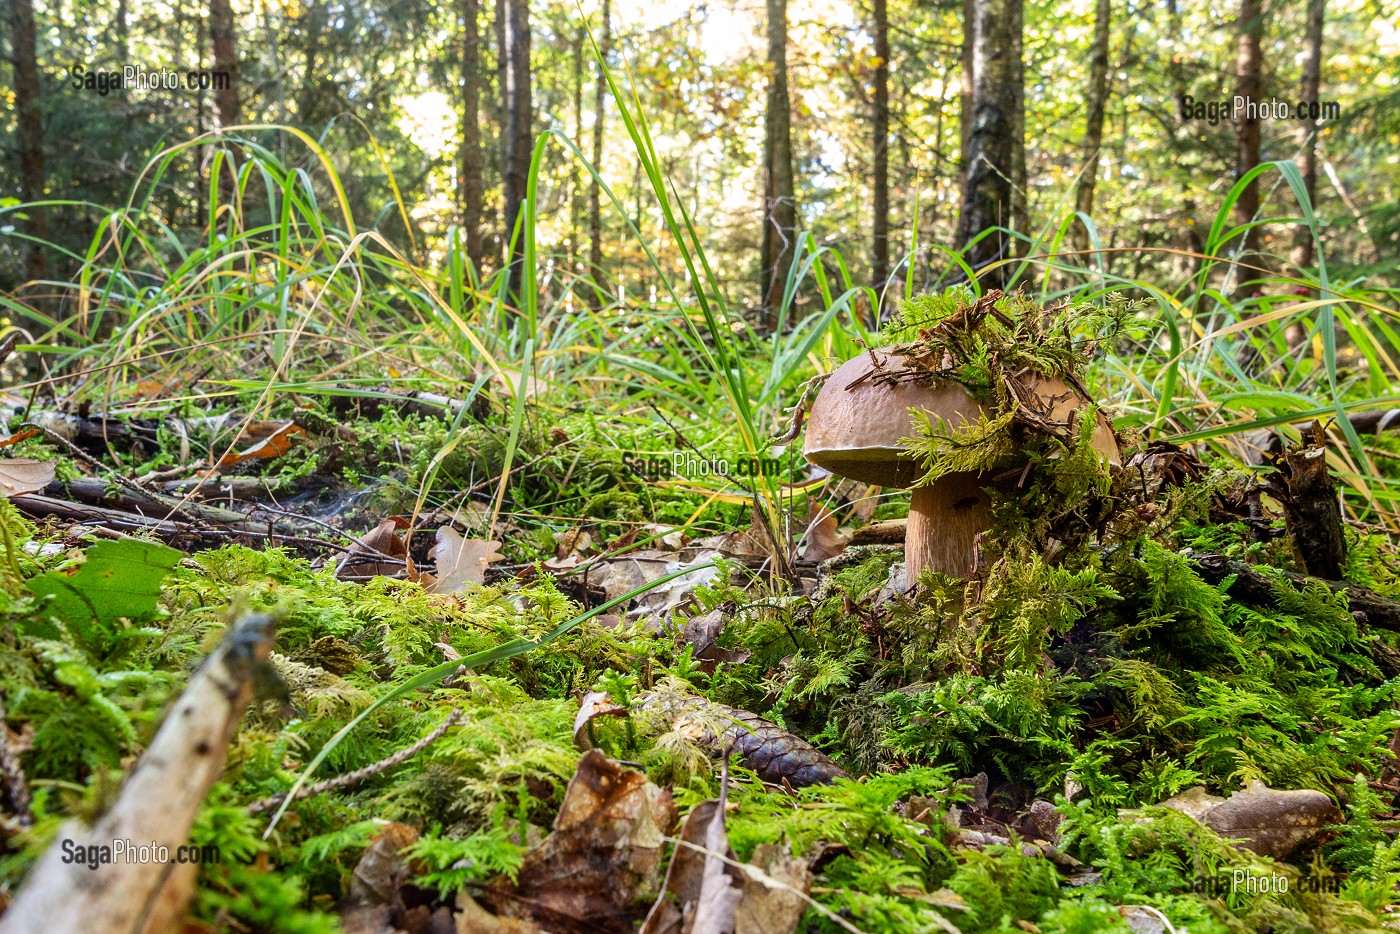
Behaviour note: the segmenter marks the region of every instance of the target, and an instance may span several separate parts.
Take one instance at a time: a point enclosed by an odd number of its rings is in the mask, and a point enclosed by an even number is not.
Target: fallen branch
[[[1235,600],[1255,606],[1272,606],[1276,605],[1275,578],[1260,572],[1249,565],[1218,554],[1193,555],[1190,560],[1193,569],[1208,583],[1219,584],[1232,575],[1236,578],[1227,589],[1226,593]],[[1400,632],[1400,603],[1380,595],[1362,586],[1350,583],[1310,577],[1290,572],[1279,572],[1287,581],[1300,590],[1307,584],[1316,584],[1347,595],[1349,608],[1354,612],[1363,614],[1367,623],[1373,627]]]
[[[274,619],[264,614],[248,614],[239,619],[193,677],[132,772],[111,809],[90,828],[77,821],[68,822],[31,872],[0,923],[0,934],[45,934],[56,931],[114,934],[153,934],[180,929],[195,880],[197,863],[174,861],[211,786],[221,777],[231,739],[254,692],[254,670],[267,659],[272,647]],[[168,852],[168,862],[116,859],[109,848],[107,860],[94,867],[72,860],[73,847],[113,848],[116,841]]]
[[[461,717],[461,709],[454,709],[442,724],[414,744],[364,768],[299,789],[293,800],[297,801],[356,783],[397,766],[418,754],[446,733]],[[246,809],[251,814],[265,813],[279,807],[287,796],[285,792],[251,802]]]

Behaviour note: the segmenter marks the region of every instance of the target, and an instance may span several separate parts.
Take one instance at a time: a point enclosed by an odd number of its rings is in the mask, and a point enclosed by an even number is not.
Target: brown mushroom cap
[[[978,418],[983,411],[978,401],[956,382],[946,381],[935,385],[914,381],[891,382],[873,377],[878,357],[881,368],[897,370],[906,366],[901,355],[874,349],[847,361],[828,378],[808,415],[804,453],[809,461],[840,476],[888,487],[909,487],[923,472],[918,462],[906,455],[900,441],[917,433],[910,410],[917,407],[955,427]],[[1037,394],[1051,402],[1048,419],[1059,422],[1069,421],[1086,400],[1060,380],[1041,378],[1026,381]],[[1118,448],[1107,419],[1100,413],[1092,444],[1112,464],[1120,463]]]

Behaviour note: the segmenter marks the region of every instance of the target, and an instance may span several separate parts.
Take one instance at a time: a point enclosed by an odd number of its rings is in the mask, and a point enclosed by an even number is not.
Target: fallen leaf
[[[810,513],[804,521],[806,546],[801,556],[804,560],[819,563],[835,556],[844,551],[848,544],[847,537],[839,533],[837,520],[835,514],[818,504],[815,508],[815,515]]]
[[[558,571],[571,570],[577,567],[580,563],[580,558],[578,554],[572,554],[563,559],[557,558],[551,558],[542,562],[542,566],[551,570]]]
[[[49,599],[40,606],[40,615],[59,619],[82,640],[96,646],[109,636],[111,624],[120,619],[139,624],[154,618],[157,614],[162,580],[184,555],[175,549],[156,543],[130,539],[97,542],[85,552],[82,563],[70,568],[50,571],[27,582],[28,589],[37,596]],[[44,623],[34,623],[31,630],[34,634],[55,637],[46,632]]]
[[[1315,841],[1328,827],[1341,821],[1342,813],[1325,793],[1313,790],[1275,790],[1258,781],[1252,781],[1204,814],[1204,822],[1223,836],[1242,840],[1241,846],[1261,855],[1283,860],[1303,845]]]
[[[724,807],[722,799],[709,799],[695,806],[688,814],[667,872],[664,890],[650,910],[639,934],[728,934],[735,930],[735,911],[742,893],[742,876],[724,859],[733,859],[724,826]]]
[[[555,557],[561,561],[574,557],[591,549],[593,544],[591,535],[587,531],[580,528],[575,528],[564,532],[556,533],[554,539],[556,543],[555,552]]]
[[[396,533],[401,521],[388,517],[350,546],[337,565],[336,575],[338,579],[384,576],[396,576],[405,569],[408,552],[406,542]]]
[[[745,871],[741,898],[735,910],[735,934],[792,934],[807,909],[807,898],[813,878],[806,859],[793,856],[786,845],[764,843],[755,848]]]
[[[0,439],[0,447],[6,447],[40,435],[42,433],[37,429],[32,428],[22,430],[7,438]]]
[[[666,568],[675,558],[673,553],[659,551],[642,551],[601,562],[596,569],[589,572],[589,583],[603,589],[608,599],[613,600],[666,574]]]
[[[399,853],[418,841],[419,835],[415,828],[401,823],[389,823],[365,849],[353,873],[350,888],[350,900],[365,904],[388,904],[393,902],[396,889],[410,874],[407,862]]]
[[[459,909],[455,919],[456,923],[456,934],[546,934],[543,930],[533,922],[497,916],[486,911],[464,890],[458,892],[456,899]]]
[[[55,478],[55,466],[54,462],[23,458],[0,459],[0,492],[7,496],[13,496],[41,491]]]
[[[692,646],[692,658],[699,663],[698,668],[706,674],[713,674],[719,663],[739,664],[751,657],[751,652],[742,649],[732,650],[720,645],[718,639],[727,623],[723,609],[717,608],[708,613],[693,617],[683,626],[681,638]]]
[[[487,565],[505,557],[497,551],[500,542],[474,539],[464,539],[452,526],[443,526],[436,531],[436,543],[430,552],[430,557],[434,560],[437,580],[426,587],[430,593],[447,593],[463,591],[469,583],[483,584]]]
[[[1222,797],[1210,795],[1203,786],[1195,786],[1190,789],[1160,803],[1160,806],[1180,811],[1199,821],[1203,821],[1208,812],[1226,800]]]
[[[574,722],[573,735],[575,746],[583,751],[593,747],[588,741],[586,729],[589,723],[602,716],[626,716],[627,709],[612,702],[606,692],[590,691],[581,698],[579,711]]]
[[[669,792],[649,782],[642,772],[622,767],[594,749],[584,755],[568,787],[552,832],[540,845],[526,854],[514,884],[504,878],[492,882],[478,899],[499,916],[533,922],[554,934],[583,934],[588,931],[632,934],[639,898],[652,899],[659,881],[665,837],[677,817]]]
[[[227,452],[218,461],[217,466],[222,468],[236,465],[248,460],[277,458],[290,450],[293,443],[292,436],[296,434],[305,434],[305,430],[292,421],[269,423],[254,423],[248,426],[238,440],[240,444],[247,444],[251,440],[255,442],[240,450]],[[263,431],[267,427],[270,431]]]

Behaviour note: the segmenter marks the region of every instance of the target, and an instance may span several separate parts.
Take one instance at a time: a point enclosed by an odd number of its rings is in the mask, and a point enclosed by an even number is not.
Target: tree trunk
[[[610,0],[603,0],[598,49],[600,58],[595,87],[595,111],[592,146],[592,163],[595,171],[601,175],[606,121],[606,101],[607,87],[605,71],[611,44],[610,15]],[[592,293],[592,305],[596,311],[600,308],[607,289],[606,280],[602,267],[602,234],[600,196],[600,184],[595,179],[590,186],[589,199],[589,272],[598,288]]]
[[[20,174],[20,193],[24,202],[36,202],[45,198],[45,170],[43,129],[39,103],[39,76],[36,53],[36,29],[32,0],[10,0],[11,45],[14,80],[14,98]],[[47,273],[47,257],[41,244],[31,242],[25,246],[25,276],[28,281],[43,279]],[[30,207],[25,210],[29,217],[24,229],[29,236],[42,240],[48,238],[47,215],[43,208]]]
[[[498,15],[502,19],[503,39],[500,54],[504,62],[503,106],[505,114],[503,168],[505,214],[503,235],[509,244],[526,197],[532,145],[532,103],[531,96],[529,0],[499,0]],[[522,231],[509,258],[509,290],[518,307],[524,305],[521,289],[524,275],[524,235]]]
[[[1318,101],[1325,15],[1325,0],[1309,0],[1306,38],[1307,46],[1300,89],[1300,104]],[[1310,120],[1300,124],[1298,168],[1303,179],[1309,202],[1315,205],[1316,173],[1316,135],[1318,131],[1318,120]],[[1300,223],[1295,228],[1291,262],[1301,270],[1312,266],[1315,258],[1313,234],[1305,223]]]
[[[765,193],[761,255],[762,273],[762,305],[768,325],[776,330],[785,282],[794,252],[796,233],[796,211],[791,134],[791,116],[786,63],[787,29],[787,0],[767,0],[768,65],[770,70],[765,122],[764,175]]]
[[[1236,95],[1256,104],[1261,101],[1261,48],[1263,29],[1262,0],[1241,0],[1238,24],[1238,42]],[[1235,121],[1236,144],[1237,148],[1236,175],[1237,180],[1260,163],[1260,122],[1257,111],[1252,112],[1247,108]],[[1246,187],[1237,201],[1234,210],[1236,225],[1253,222],[1260,206],[1257,179]],[[1241,246],[1241,255],[1253,253],[1259,239],[1256,227],[1246,234]]]
[[[481,154],[480,99],[481,82],[480,61],[479,0],[462,0],[463,31],[462,38],[462,140],[459,155],[459,195],[462,223],[468,257],[474,269],[481,274],[484,253],[481,227],[484,195],[484,186]]]
[[[874,51],[877,61],[874,74],[873,100],[872,181],[873,218],[872,223],[872,283],[878,294],[882,294],[890,274],[889,261],[889,193],[888,160],[889,125],[889,54],[887,0],[873,0],[874,40]],[[880,319],[880,308],[874,309],[874,324],[878,326]]]
[[[1076,210],[1087,217],[1092,217],[1095,191],[1099,166],[1108,89],[1108,72],[1111,18],[1111,0],[1096,0],[1095,25],[1091,49],[1086,127],[1083,148],[1084,167],[1081,173],[1076,190]],[[1081,223],[1075,226],[1077,249],[1086,250],[1089,246],[1087,228]]]
[[[209,0],[210,29],[213,57],[213,70],[215,74],[214,101],[217,123],[221,128],[238,125],[241,121],[241,108],[238,89],[239,69],[234,18],[229,0]],[[224,74],[224,79],[217,78],[218,74]]]
[[[567,260],[570,279],[579,271],[582,208],[580,168],[576,160],[570,160],[568,181],[569,226]],[[583,141],[583,87],[584,83],[583,52],[587,36],[586,24],[580,22],[574,39],[572,53],[572,103],[574,119],[573,139],[581,148]]]
[[[1024,73],[1023,38],[1024,8],[1022,0],[1008,5],[1008,21],[1006,27],[1013,71],[1011,83],[1012,106],[1011,111],[1012,126],[1011,139],[1011,230],[1024,234],[1029,230],[1028,189],[1028,177],[1025,150]],[[1018,257],[1026,255],[1028,248],[1027,241],[1014,237],[1009,243],[1010,254]]]
[[[1024,146],[1013,138],[1023,126],[1020,49],[1021,0],[968,0],[965,9],[968,17],[964,25],[964,143],[962,153],[963,187],[956,239],[974,269],[1010,255],[1009,236],[1000,230],[969,246],[974,237],[991,227],[1014,227],[1018,211],[1013,199],[1016,178],[1024,178]],[[1007,277],[1005,265],[980,276],[986,286],[999,287]]]

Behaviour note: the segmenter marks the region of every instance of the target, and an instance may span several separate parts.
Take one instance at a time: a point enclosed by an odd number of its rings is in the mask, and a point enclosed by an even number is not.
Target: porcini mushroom
[[[892,380],[879,374],[907,369],[900,354],[874,349],[850,360],[829,376],[813,404],[808,418],[804,454],[810,462],[840,476],[893,488],[910,488],[923,473],[918,461],[908,455],[900,441],[917,433],[911,410],[919,409],[955,429],[984,415],[982,405],[959,383],[952,380]],[[983,488],[992,482],[976,473],[953,473],[913,489],[906,532],[906,580],[912,582],[925,567],[955,577],[967,577],[975,562],[977,536],[988,528],[990,500]],[[1045,420],[1072,426],[1088,400],[1060,380],[1027,376],[1022,382],[1046,403]],[[1112,464],[1120,463],[1117,445],[1107,419],[1100,412],[1092,444]]]

